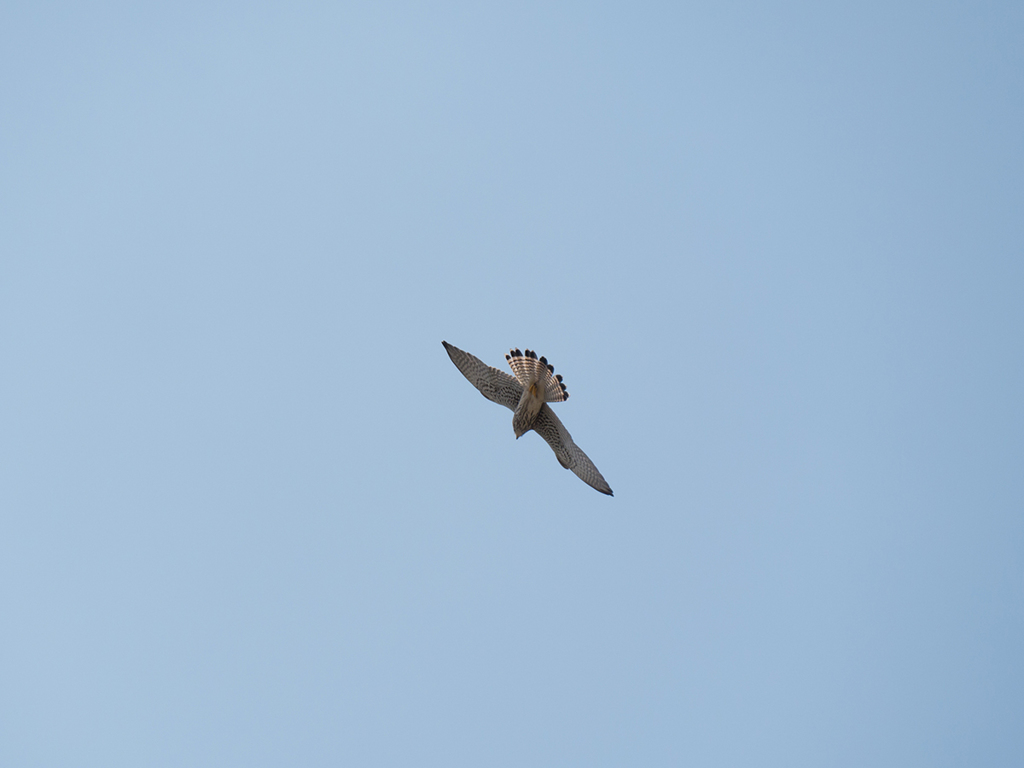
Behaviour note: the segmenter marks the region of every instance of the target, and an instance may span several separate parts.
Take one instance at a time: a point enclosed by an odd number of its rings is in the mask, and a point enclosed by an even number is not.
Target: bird
[[[592,461],[574,442],[569,432],[547,403],[567,401],[569,395],[561,375],[554,374],[554,368],[543,356],[538,357],[535,351],[513,349],[505,356],[514,376],[487,365],[478,358],[442,340],[444,347],[455,366],[487,399],[513,410],[513,430],[517,439],[531,429],[538,433],[550,446],[562,467],[571,470],[583,481],[603,494],[613,496],[613,491]]]

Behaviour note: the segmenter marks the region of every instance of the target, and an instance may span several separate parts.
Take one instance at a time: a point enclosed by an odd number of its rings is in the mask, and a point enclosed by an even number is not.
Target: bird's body
[[[564,468],[570,469],[585,482],[606,495],[613,495],[612,490],[591,460],[573,441],[570,434],[549,406],[548,402],[562,402],[570,397],[560,375],[554,375],[554,368],[544,358],[529,350],[523,353],[515,349],[505,356],[515,376],[486,365],[478,358],[446,342],[442,342],[452,361],[468,380],[488,399],[513,410],[513,428],[517,439],[532,428],[547,442]]]
[[[514,410],[513,427],[517,439],[530,429],[545,402],[561,402],[569,398],[560,376],[555,376],[554,369],[543,356],[538,358],[535,352],[528,349],[523,354],[517,347],[505,356],[523,391],[521,397]]]

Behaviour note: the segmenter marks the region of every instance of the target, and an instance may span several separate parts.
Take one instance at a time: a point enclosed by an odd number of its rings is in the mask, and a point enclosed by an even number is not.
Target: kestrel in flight
[[[570,434],[547,403],[565,401],[569,396],[561,376],[554,374],[554,369],[545,358],[528,349],[524,352],[515,349],[505,356],[515,376],[486,365],[476,357],[443,341],[442,343],[456,367],[488,399],[513,410],[513,428],[517,439],[532,428],[549,444],[563,468],[570,469],[585,482],[600,492],[612,496],[612,490],[591,460],[573,441]]]

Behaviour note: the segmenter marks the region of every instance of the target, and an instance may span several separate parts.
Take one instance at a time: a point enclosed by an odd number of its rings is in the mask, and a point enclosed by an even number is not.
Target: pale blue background
[[[1019,2],[351,4],[8,3],[0,17],[0,763],[4,766],[1024,766],[1024,7]],[[514,441],[510,412],[482,399],[447,359],[443,338],[500,367],[509,346],[537,348],[563,373],[573,398],[556,409],[617,492],[606,499],[563,470],[535,433]]]

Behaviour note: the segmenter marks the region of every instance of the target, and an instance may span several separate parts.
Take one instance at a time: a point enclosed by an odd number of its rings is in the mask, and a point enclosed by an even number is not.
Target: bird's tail
[[[569,395],[560,375],[555,374],[553,366],[542,356],[538,358],[537,353],[528,349],[524,353],[517,348],[510,351],[506,358],[514,374],[525,390],[530,391],[535,384],[539,393],[543,393],[543,400],[547,402],[562,402],[568,399]]]

